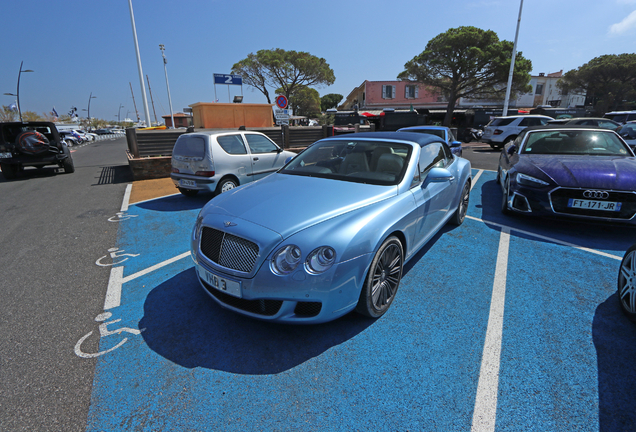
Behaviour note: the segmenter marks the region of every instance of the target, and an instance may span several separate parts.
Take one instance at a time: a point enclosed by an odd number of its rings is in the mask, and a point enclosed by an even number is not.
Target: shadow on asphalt
[[[520,215],[505,216],[501,212],[502,191],[498,183],[494,180],[482,183],[481,189],[481,204],[475,207],[481,211],[480,218],[486,222],[493,222],[577,245],[593,249],[607,251],[616,251],[621,256],[636,240],[636,226],[621,224],[612,224],[600,222],[585,222],[573,220],[562,220]],[[536,241],[547,241],[539,238],[512,231],[511,235],[526,238],[530,238]],[[486,225],[495,230],[501,230],[500,226]]]
[[[181,366],[188,368],[200,367],[233,373],[255,375],[280,373],[295,367],[354,337],[376,321],[352,313],[329,323],[304,326],[285,325],[259,321],[223,309],[204,293],[197,279],[196,272],[193,267],[160,284],[148,294],[144,306],[144,315],[139,324],[139,328],[145,328],[142,334],[148,346],[159,355]]]
[[[631,322],[621,311],[617,294],[614,294],[597,307],[594,317],[592,330],[594,344],[597,354],[598,376],[599,414],[599,428],[600,432],[621,431],[636,431],[636,369],[633,364],[636,357],[636,323]]]
[[[129,166],[127,165],[122,165],[120,166],[107,166],[101,167],[102,169],[97,180],[98,181],[90,186],[109,184],[114,184],[129,183],[133,181],[133,176]]]

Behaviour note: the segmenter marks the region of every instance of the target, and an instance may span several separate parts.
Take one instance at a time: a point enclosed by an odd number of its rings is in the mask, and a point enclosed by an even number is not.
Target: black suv
[[[74,173],[74,166],[70,151],[60,136],[54,123],[48,122],[9,122],[0,124],[0,167],[5,178],[12,179],[26,166],[31,166],[41,168],[48,165],[56,165],[64,169],[64,173]]]

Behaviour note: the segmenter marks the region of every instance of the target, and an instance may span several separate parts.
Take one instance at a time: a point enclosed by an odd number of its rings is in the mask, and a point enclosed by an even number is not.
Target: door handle
[[[253,159],[254,161],[258,161],[260,159],[258,157],[254,157]]]

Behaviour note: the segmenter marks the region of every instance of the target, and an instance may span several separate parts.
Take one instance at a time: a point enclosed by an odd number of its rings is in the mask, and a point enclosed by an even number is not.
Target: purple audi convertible
[[[544,126],[526,129],[513,142],[506,145],[500,156],[497,179],[503,190],[501,209],[504,214],[521,214],[633,223],[636,212],[636,158],[628,145],[613,131],[596,127],[576,126]]]

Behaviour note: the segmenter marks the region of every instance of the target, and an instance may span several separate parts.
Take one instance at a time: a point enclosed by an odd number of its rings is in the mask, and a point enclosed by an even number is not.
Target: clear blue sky
[[[277,48],[307,52],[326,59],[337,77],[334,85],[317,89],[321,96],[330,93],[348,94],[365,80],[394,80],[403,69],[404,64],[422,51],[430,39],[450,28],[468,25],[495,31],[501,39],[514,40],[520,0],[401,0],[390,2],[377,0],[269,1],[258,0],[200,1],[132,0],[144,75],[149,75],[157,116],[170,114],[160,44],[165,44],[173,108],[176,113],[193,103],[215,101],[214,73],[229,73],[233,64],[258,50]],[[91,100],[91,116],[114,120],[122,103],[121,116],[134,115],[129,81],[132,85],[138,110],[143,120],[142,100],[127,0],[86,0],[82,1],[6,0],[0,7],[4,40],[0,54],[0,104],[9,105],[15,99],[2,93],[15,93],[20,62],[34,73],[22,74],[20,91],[22,111],[49,112],[54,106],[60,115],[75,105],[85,117],[90,93],[97,97]],[[525,0],[517,48],[532,61],[534,74],[574,69],[600,55],[636,52],[636,0]],[[243,86],[244,103],[263,103],[267,101],[259,91]],[[228,102],[228,86],[216,85],[219,102]],[[230,97],[240,93],[240,86],[231,86]],[[150,113],[154,120],[148,94]]]

